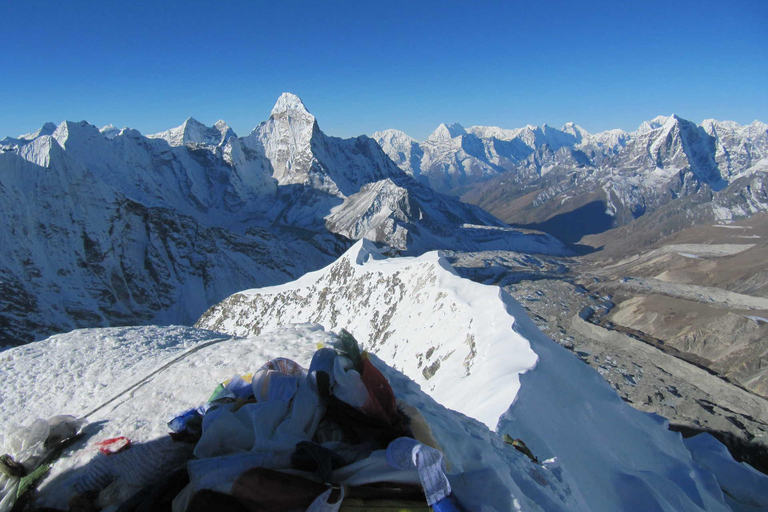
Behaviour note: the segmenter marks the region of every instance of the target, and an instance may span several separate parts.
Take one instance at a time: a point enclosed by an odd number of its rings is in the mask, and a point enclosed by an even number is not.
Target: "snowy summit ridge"
[[[643,512],[728,511],[715,475],[696,465],[678,433],[670,432],[664,419],[635,410],[618,396],[602,377],[540,331],[518,303],[502,290],[460,278],[436,251],[416,258],[385,259],[370,242],[362,240],[328,267],[281,286],[239,292],[208,311],[196,326],[246,338],[294,323],[319,322],[330,329],[347,328],[370,351],[387,364],[402,372],[441,404],[479,420],[493,430],[521,439],[546,464],[556,464],[560,482],[570,488],[555,500],[545,496],[547,485],[528,487],[516,479],[526,497],[522,499],[513,488],[506,489],[519,499],[532,500],[521,510]],[[764,476],[749,470],[751,478],[768,481]],[[486,493],[488,507],[498,489]],[[723,479],[722,487],[740,484]],[[508,504],[495,510],[517,510]]]

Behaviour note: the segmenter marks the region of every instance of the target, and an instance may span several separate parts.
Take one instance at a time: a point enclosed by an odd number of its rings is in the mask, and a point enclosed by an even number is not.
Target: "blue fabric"
[[[168,426],[171,431],[175,433],[180,433],[184,432],[193,433],[199,433],[202,429],[202,418],[205,412],[199,407],[195,408],[192,408],[180,413],[168,422]]]
[[[466,510],[456,498],[453,494],[451,494],[439,501],[431,505],[434,512],[467,512]]]

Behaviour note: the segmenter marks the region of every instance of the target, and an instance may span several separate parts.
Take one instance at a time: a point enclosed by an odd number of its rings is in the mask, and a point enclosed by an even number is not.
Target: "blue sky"
[[[673,113],[696,122],[710,118],[748,123],[755,119],[768,121],[768,1],[568,1],[408,2],[259,0],[208,2],[0,0],[0,138],[35,130],[46,121],[86,120],[99,126],[110,123],[152,133],[179,125],[190,115],[210,126],[221,117],[243,136],[266,117],[282,91],[298,93],[327,134],[346,137],[394,127],[422,140],[441,122],[494,125],[508,128],[545,123],[558,127],[570,120],[593,132],[614,128],[633,130],[644,120]]]

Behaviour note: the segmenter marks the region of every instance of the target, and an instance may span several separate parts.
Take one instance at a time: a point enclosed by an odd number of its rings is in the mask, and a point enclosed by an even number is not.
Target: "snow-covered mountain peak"
[[[214,125],[214,127],[222,133],[225,133],[231,129],[228,125],[223,119],[219,119]]]
[[[137,130],[132,128],[126,127],[125,127],[120,130],[119,135],[134,139],[139,139],[143,137],[143,136],[140,131]]]
[[[701,126],[710,134],[716,130],[723,129],[734,131],[741,129],[742,127],[740,124],[734,121],[719,121],[715,119],[706,119],[701,122]]]
[[[588,136],[583,138],[580,144],[585,145],[594,145],[599,148],[601,147],[610,150],[617,150],[626,146],[626,145],[632,138],[631,134],[620,129],[612,129]]]
[[[465,129],[462,125],[457,122],[452,124],[447,127],[450,133],[455,137],[460,135],[464,135],[466,134],[466,130]]]
[[[103,137],[100,131],[96,126],[92,125],[85,121],[76,122],[64,121],[57,127],[52,136],[62,147],[66,148],[68,144],[75,142],[79,144],[83,143],[95,137]]]
[[[224,120],[220,119],[214,124],[214,128],[220,132],[222,136],[221,143],[222,144],[226,143],[230,138],[237,138],[237,135],[232,129]]]
[[[292,111],[310,115],[310,114],[306,107],[300,98],[296,95],[288,92],[284,92],[280,96],[270,114],[274,116],[285,112]]]
[[[387,143],[394,145],[400,143],[406,143],[417,142],[415,139],[404,132],[396,129],[388,129],[375,132],[370,136],[381,145]]]
[[[585,140],[589,138],[591,134],[581,127],[573,122],[568,122],[562,127],[561,131],[567,134],[571,135],[575,138],[576,144],[578,144]]]
[[[170,130],[177,130],[182,132],[201,131],[207,128],[204,124],[200,122],[193,117],[189,116],[180,126]]]
[[[467,133],[463,126],[458,123],[455,123],[451,125],[446,125],[445,123],[441,123],[435,131],[429,136],[427,140],[436,142],[441,141],[446,141],[462,135],[466,135]]]
[[[756,120],[746,127],[750,135],[755,134],[764,135],[768,135],[768,124]]]
[[[201,144],[218,146],[226,142],[229,138],[236,137],[235,133],[221,120],[216,123],[213,127],[209,127],[200,122],[193,117],[189,117],[182,125],[163,132],[146,136],[149,138],[166,140],[172,146],[182,146],[190,143],[195,144]]]
[[[364,185],[358,193],[346,198],[342,204],[332,209],[330,214],[326,217],[326,226],[332,231],[343,235],[351,239],[360,239],[365,238],[386,244],[401,251],[406,251],[408,247],[410,222],[423,216],[423,211],[419,204],[410,197],[408,190],[388,178]]]
[[[681,130],[686,128],[690,129],[696,127],[696,125],[687,120],[683,119],[675,114],[673,114],[667,117],[663,117],[664,121],[660,126],[662,134],[667,134],[672,133],[676,130]]]
[[[673,114],[668,117],[665,123],[666,124],[670,124],[674,123],[676,124],[681,121],[685,121],[685,120],[676,114],[673,113]]]
[[[374,139],[383,150],[403,171],[412,176],[416,177],[421,174],[420,162],[423,157],[423,152],[418,141],[400,130],[392,129],[376,132],[372,134],[371,138]]]
[[[189,116],[185,121],[182,126],[186,128],[187,129],[202,129],[207,127],[202,123],[193,117]]]
[[[224,333],[247,336],[281,327],[287,323],[302,323],[310,315],[332,329],[346,328],[369,347],[376,347],[377,356],[396,364],[435,398],[449,407],[469,415],[494,428],[519,391],[519,375],[536,367],[537,357],[527,340],[513,330],[515,319],[507,312],[498,289],[460,278],[437,250],[414,258],[385,258],[371,241],[362,239],[331,265],[284,285],[242,291],[208,310],[197,322],[196,326]],[[334,300],[324,302],[320,295],[323,288]],[[448,390],[460,378],[462,391]],[[281,304],[281,315],[273,314],[270,307]],[[496,392],[501,381],[505,391],[501,396]],[[485,315],[495,322],[477,321]]]
[[[19,136],[18,139],[27,140],[32,140],[40,136],[47,135],[52,135],[57,128],[56,124],[51,122],[47,122],[38,130],[34,132],[29,133]]]
[[[488,139],[493,138],[504,141],[509,141],[515,139],[520,133],[522,129],[519,128],[515,129],[508,129],[492,126],[477,125],[469,127],[468,131],[480,138],[484,138]]]
[[[299,97],[294,94],[285,92],[280,96],[271,112],[270,118],[256,127],[252,133],[261,139],[267,150],[267,155],[272,161],[272,150],[277,150],[276,144],[286,149],[292,146],[308,149],[308,145],[313,135],[320,132],[315,118],[307,109]],[[292,148],[289,152],[295,151]]]
[[[107,139],[111,140],[118,136],[121,132],[121,129],[117,128],[112,124],[108,124],[99,130]]]
[[[33,139],[27,144],[22,145],[17,148],[17,153],[21,158],[39,166],[45,168],[49,167],[54,154],[59,155],[64,151],[52,135],[42,135]]]
[[[246,147],[264,155],[269,161],[272,167],[272,176],[280,185],[297,184],[307,184],[313,181],[310,172],[319,170],[316,156],[312,150],[313,139],[320,144],[325,138],[318,126],[315,118],[306,108],[298,96],[290,93],[283,93],[278,99],[268,120],[261,123],[247,136],[241,139]],[[338,190],[334,183],[315,183],[319,187],[337,195]],[[318,175],[318,180],[322,182],[324,178]]]
[[[588,131],[583,128],[579,125],[573,122],[568,122],[563,125],[561,131],[577,136],[577,134],[583,137],[590,135]]]
[[[652,131],[659,128],[663,127],[671,117],[676,117],[674,116],[662,116],[660,115],[649,121],[644,121],[638,128],[637,133],[640,134]]]

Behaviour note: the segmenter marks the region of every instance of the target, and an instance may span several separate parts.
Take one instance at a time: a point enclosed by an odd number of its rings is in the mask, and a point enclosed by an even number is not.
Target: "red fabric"
[[[99,450],[106,455],[110,455],[118,453],[126,449],[130,448],[132,442],[127,438],[123,436],[119,436],[121,437],[112,438],[96,443],[96,446],[99,447]]]
[[[395,396],[389,383],[382,373],[370,362],[367,352],[362,355],[362,372],[361,379],[369,394],[368,398],[362,408],[363,412],[383,422],[388,425],[394,425],[400,422]]]

